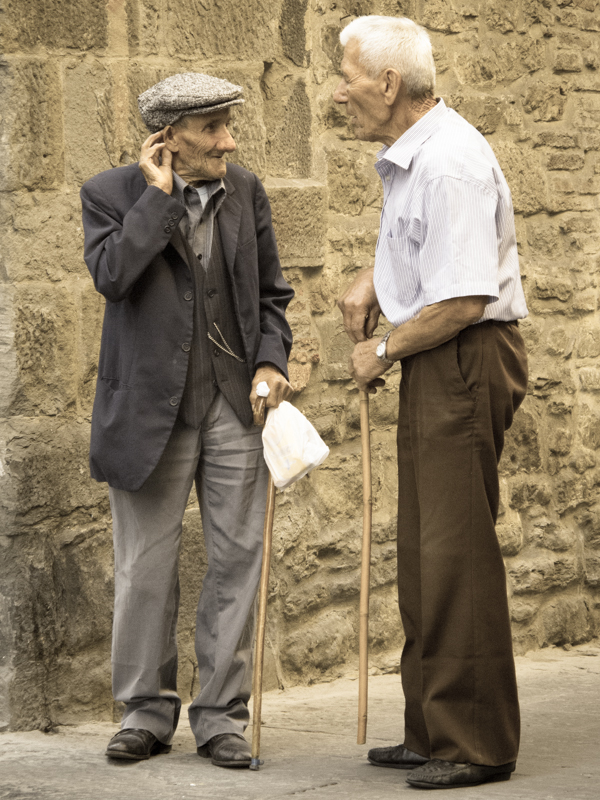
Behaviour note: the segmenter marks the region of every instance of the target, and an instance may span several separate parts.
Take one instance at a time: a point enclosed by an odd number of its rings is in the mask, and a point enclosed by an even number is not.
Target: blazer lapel
[[[242,206],[233,195],[235,188],[229,179],[225,178],[224,181],[227,194],[218,212],[219,224],[223,250],[228,270],[232,280],[232,285],[235,286],[233,271],[237,248],[238,239],[242,213]]]
[[[191,268],[191,265],[188,258],[188,254],[186,249],[185,242],[183,235],[178,226],[171,237],[170,243],[175,249],[187,265]]]

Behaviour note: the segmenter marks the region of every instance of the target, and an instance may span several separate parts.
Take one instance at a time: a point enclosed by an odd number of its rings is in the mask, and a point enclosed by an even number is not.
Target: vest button
[[[176,406],[178,403],[179,402],[177,397],[171,397],[169,402],[171,406]]]
[[[182,344],[181,347],[184,352],[189,352],[191,348],[191,345],[188,343],[186,342]]]
[[[202,261],[203,255],[204,254],[200,253],[197,256],[198,260],[201,261]]]
[[[212,382],[215,387],[218,387],[218,381],[215,379],[214,378]]]
[[[184,299],[187,301],[191,301],[193,298],[193,294],[191,291],[187,291],[184,295]]]
[[[208,297],[211,298],[216,294],[217,294],[217,290],[215,289],[209,289],[207,292]]]

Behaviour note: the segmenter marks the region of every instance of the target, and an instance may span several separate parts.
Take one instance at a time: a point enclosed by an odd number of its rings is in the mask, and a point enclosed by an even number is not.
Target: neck
[[[412,100],[408,99],[398,105],[396,112],[392,116],[388,128],[378,141],[385,145],[390,146],[396,141],[411,127],[433,108],[435,107],[439,99],[434,97],[427,97]]]

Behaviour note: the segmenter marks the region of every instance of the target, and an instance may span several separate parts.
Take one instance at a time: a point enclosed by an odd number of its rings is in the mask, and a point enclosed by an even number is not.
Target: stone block
[[[535,154],[530,151],[525,145],[517,145],[507,141],[502,141],[494,145],[494,151],[507,180],[512,194],[514,208],[516,212],[528,215],[541,211],[545,208],[547,200],[546,183],[546,176]]]
[[[64,4],[59,0],[7,0],[3,7],[4,15],[3,33],[0,42],[0,48],[6,53],[35,50],[41,47],[51,50],[77,50],[84,51],[106,48],[108,40],[108,7],[105,0],[70,0],[66,14]]]
[[[553,427],[548,436],[548,447],[550,452],[556,455],[566,455],[570,452],[572,443],[572,435],[569,430]]]
[[[552,170],[579,170],[583,168],[585,164],[585,160],[582,154],[575,152],[558,152],[550,154],[547,160],[547,169]]]
[[[387,650],[401,646],[405,638],[403,633],[398,604],[396,586],[394,588],[383,592],[375,591],[370,595],[369,610],[369,645],[370,651],[373,655],[379,650]]]
[[[535,255],[541,255],[554,258],[562,254],[562,241],[558,226],[555,220],[546,216],[539,215],[528,220],[526,229],[527,233],[527,242]]]
[[[358,215],[371,206],[375,206],[381,202],[382,191],[380,180],[373,168],[374,159],[360,147],[351,145],[347,147],[338,147],[329,149],[327,155],[327,181],[329,192],[329,209],[335,213],[354,215]]]
[[[81,220],[81,205],[77,191],[14,192],[10,197],[10,206],[7,202],[3,218],[5,271],[11,282],[34,281],[49,281],[53,283],[70,278],[86,278],[87,270],[83,261],[83,230]]]
[[[306,43],[306,16],[308,4],[308,0],[283,0],[279,25],[283,52],[286,57],[292,60],[297,67],[307,67],[310,62],[310,54],[307,50]]]
[[[326,230],[326,208],[327,194],[325,185],[311,180],[269,178],[265,185],[272,208],[274,229],[276,234],[281,261],[284,267],[313,267],[323,265],[325,256]]]
[[[261,87],[264,99],[264,113],[268,123],[266,130],[266,154],[268,162],[268,171],[270,175],[287,178],[309,178],[312,174],[312,113],[308,87],[304,78],[299,78],[293,70],[278,64],[266,64],[261,79]]]
[[[2,126],[3,132],[0,152],[5,169],[0,185],[0,190],[11,191],[23,188],[29,190],[53,188],[62,182],[64,170],[63,158],[64,154],[62,119],[62,100],[59,74],[55,64],[49,61],[33,59],[16,59],[0,63],[0,105],[3,110]]]
[[[596,93],[586,92],[574,98],[574,114],[573,123],[576,127],[585,129],[587,128],[597,133],[600,126],[600,96]]]
[[[194,0],[167,0],[164,16],[165,38],[168,54],[174,58],[188,58],[196,61],[209,59],[237,61],[273,61],[277,51],[277,21],[282,0],[249,0],[243,4],[235,0],[224,0],[219,5],[218,14],[212,5]]]
[[[90,480],[88,463],[90,427],[85,423],[67,423],[60,419],[13,417],[5,431],[5,443],[4,468],[12,485],[12,495],[5,502],[14,521],[10,533],[15,535],[33,530],[35,525],[41,525],[40,530],[54,526],[56,520],[71,515],[77,515],[89,525],[108,511],[108,495],[105,485]]]
[[[579,378],[582,390],[589,392],[600,392],[600,369],[592,367],[584,367],[579,372]]]
[[[538,594],[553,589],[562,589],[576,582],[581,577],[581,566],[575,556],[564,556],[553,558],[542,556],[513,564],[507,569],[515,595]]]
[[[105,304],[104,298],[94,290],[91,280],[81,290],[77,299],[78,335],[78,382],[77,391],[80,416],[87,421],[91,421],[92,408],[96,387],[97,369]]]
[[[561,10],[558,15],[559,21],[566,26],[575,28],[579,30],[596,32],[600,31],[600,21],[597,13],[594,9],[586,10],[569,8]]]
[[[555,73],[566,72],[581,72],[583,68],[583,58],[581,52],[577,51],[560,50],[555,53],[553,61],[553,70]]]
[[[577,543],[577,538],[573,531],[552,522],[547,517],[543,517],[536,520],[530,538],[531,543],[539,547],[558,552],[564,552],[574,547]]]
[[[534,121],[539,121],[548,122],[562,119],[566,100],[566,98],[561,91],[561,87],[545,83],[539,82],[531,85],[526,89],[523,98],[523,106],[525,111],[533,116]]]
[[[577,338],[576,353],[579,358],[596,358],[600,356],[600,330],[596,328],[583,328],[579,330]]]
[[[483,134],[487,135],[495,132],[505,117],[508,104],[505,98],[492,95],[487,95],[472,97],[465,97],[461,94],[452,97],[451,106],[455,110]]]
[[[580,407],[580,414],[578,427],[582,442],[585,446],[595,450],[600,449],[600,414],[596,410],[592,409],[583,402]]]
[[[11,408],[12,413],[32,416],[40,414],[54,416],[65,411],[75,403],[76,393],[77,354],[73,336],[77,329],[75,305],[73,296],[62,288],[56,289],[47,285],[25,284],[16,291],[14,300],[15,316],[15,347],[19,377]]]
[[[136,56],[140,54],[149,55],[158,55],[161,41],[161,27],[163,23],[162,10],[162,5],[159,0],[128,0],[126,4],[127,33],[130,56]]]
[[[345,663],[356,651],[356,632],[350,613],[343,610],[331,610],[323,613],[316,619],[289,634],[283,642],[280,655],[282,664],[285,670],[296,674],[304,679],[325,675],[333,668]]]
[[[588,586],[594,589],[600,588],[600,555],[586,551],[584,564],[585,582]]]
[[[536,603],[522,601],[521,599],[514,599],[512,597],[509,603],[511,620],[517,623],[522,623],[530,621],[536,614],[539,608],[538,604]]]
[[[523,531],[520,522],[499,522],[496,527],[496,533],[499,541],[502,554],[505,557],[517,555],[520,551],[523,545]]]
[[[109,101],[111,86],[111,74],[100,60],[86,60],[70,61],[64,72],[63,85],[64,89],[65,151],[66,173],[68,182],[72,185],[79,186],[94,175],[119,164],[119,159],[110,156],[115,148],[116,128],[114,119],[115,105]]]
[[[565,597],[563,598],[556,598],[542,608],[537,620],[541,636],[540,644],[544,646],[551,645],[576,644],[589,640],[591,636],[591,620],[583,597]]]
[[[500,463],[502,472],[512,474],[518,471],[529,472],[538,469],[541,465],[541,459],[538,424],[534,415],[525,409],[521,409],[515,416],[513,424],[507,433],[502,459]]]
[[[558,133],[550,130],[546,130],[537,134],[534,142],[536,146],[544,146],[561,149],[573,148],[577,146],[577,136],[562,132]]]

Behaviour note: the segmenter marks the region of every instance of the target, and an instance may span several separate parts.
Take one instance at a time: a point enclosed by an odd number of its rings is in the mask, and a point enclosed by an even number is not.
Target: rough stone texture
[[[82,182],[98,171],[135,161],[147,133],[137,111],[136,96],[155,82],[178,71],[206,71],[244,86],[247,103],[235,113],[232,129],[240,147],[233,158],[265,179],[286,276],[297,292],[288,314],[296,337],[290,367],[298,407],[308,415],[332,450],[323,468],[278,495],[267,636],[266,685],[272,687],[328,680],[355,667],[361,524],[360,426],[357,392],[346,372],[350,347],[334,300],[357,271],[373,263],[382,193],[372,166],[379,146],[355,142],[343,113],[331,100],[340,58],[339,29],[353,16],[370,13],[407,14],[429,27],[434,45],[439,93],[489,139],[512,187],[524,285],[531,314],[521,325],[530,353],[531,389],[508,437],[501,467],[500,543],[506,564],[516,650],[587,641],[600,630],[600,466],[600,317],[598,309],[600,262],[600,0],[426,0],[276,0],[75,0],[66,15],[58,2],[6,0],[2,7],[0,216],[3,230],[0,279],[0,727],[50,729],[54,724],[120,716],[110,694],[109,638],[112,600],[111,529],[106,487],[89,481],[87,448],[103,307],[83,264],[78,190]],[[403,636],[395,605],[395,430],[400,370],[397,366],[371,404],[373,483],[374,492],[370,663],[379,671],[397,671]],[[193,649],[194,611],[206,562],[197,502],[192,498],[183,524],[180,688],[184,702],[199,688]]]

